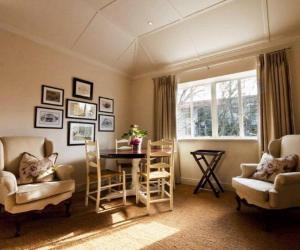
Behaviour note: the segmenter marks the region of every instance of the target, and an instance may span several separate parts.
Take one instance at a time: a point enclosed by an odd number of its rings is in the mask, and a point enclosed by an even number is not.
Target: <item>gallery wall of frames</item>
[[[96,128],[97,124],[99,132],[115,132],[115,127],[114,104],[114,99],[101,96],[98,97],[98,103],[92,103],[93,97],[94,83],[89,81],[74,77],[72,83],[72,98],[64,98],[64,89],[57,88],[49,85],[42,85],[41,94],[41,106],[36,106],[34,114],[34,127],[41,129],[63,129],[64,123],[64,118],[68,119],[67,142],[68,146],[84,145],[85,140],[95,140]]]

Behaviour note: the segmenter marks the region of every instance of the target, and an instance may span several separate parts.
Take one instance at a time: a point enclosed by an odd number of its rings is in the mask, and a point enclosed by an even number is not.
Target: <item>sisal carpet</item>
[[[23,223],[22,236],[18,238],[13,238],[14,226],[10,218],[2,214],[0,218],[0,249],[295,249],[300,248],[300,222],[299,211],[291,211],[277,214],[270,233],[263,231],[262,214],[254,208],[242,207],[241,213],[235,210],[234,194],[230,192],[223,193],[218,200],[209,192],[203,192],[196,195],[192,194],[193,187],[178,184],[175,191],[175,207],[173,212],[169,212],[167,205],[157,204],[152,206],[151,215],[147,217],[145,207],[135,205],[133,199],[129,199],[130,204],[126,207],[99,214],[95,214],[93,203],[87,208],[83,205],[83,194],[79,193],[74,196],[72,212],[72,218],[63,218],[62,206],[48,208],[42,213],[27,217],[27,221]],[[117,205],[110,202],[109,206]],[[120,202],[117,199],[114,203]]]

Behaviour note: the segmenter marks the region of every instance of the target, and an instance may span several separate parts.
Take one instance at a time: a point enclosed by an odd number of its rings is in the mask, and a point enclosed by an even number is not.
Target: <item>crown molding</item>
[[[96,60],[67,48],[65,48],[50,42],[46,40],[23,31],[17,28],[7,24],[0,22],[0,29],[9,32],[27,39],[33,42],[47,47],[52,49],[56,51],[70,56],[81,60],[94,66],[107,70],[111,72],[127,78],[132,79],[132,77],[126,73],[110,66],[102,62]]]
[[[292,36],[280,36],[269,40],[268,38],[260,40],[240,46],[217,52],[204,55],[168,65],[165,66],[158,70],[153,71],[142,74],[137,75],[132,77],[133,80],[137,80],[142,78],[151,77],[155,77],[167,74],[173,74],[178,73],[189,70],[204,67],[208,67],[216,63],[230,61],[243,57],[255,56],[261,53],[265,53],[274,50],[282,48],[286,46],[290,46],[296,43],[300,42],[300,34]]]

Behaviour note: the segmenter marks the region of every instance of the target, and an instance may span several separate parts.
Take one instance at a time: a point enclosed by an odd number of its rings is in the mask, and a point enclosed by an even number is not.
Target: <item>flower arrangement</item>
[[[134,124],[135,125],[131,125],[130,130],[126,133],[123,134],[122,138],[143,138],[147,136],[148,132],[145,130],[139,129],[139,126]]]
[[[122,138],[126,138],[129,139],[130,143],[133,147],[137,149],[141,149],[142,139],[147,136],[148,132],[145,130],[139,129],[139,126],[134,124],[135,125],[131,125],[130,130],[126,133],[123,134]]]
[[[134,139],[130,140],[130,145],[134,146],[138,146],[141,142],[141,139],[139,138],[132,138]]]

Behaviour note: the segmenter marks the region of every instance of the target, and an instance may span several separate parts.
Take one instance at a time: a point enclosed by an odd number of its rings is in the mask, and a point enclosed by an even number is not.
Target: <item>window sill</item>
[[[239,141],[254,142],[258,142],[258,138],[249,138],[245,137],[231,138],[225,138],[221,137],[217,138],[201,137],[195,138],[182,138],[178,139],[179,142],[190,141]]]

